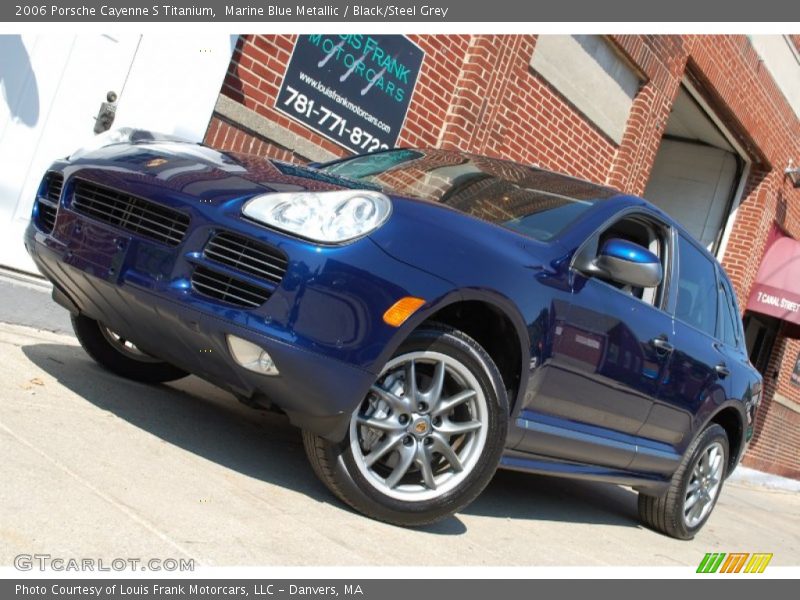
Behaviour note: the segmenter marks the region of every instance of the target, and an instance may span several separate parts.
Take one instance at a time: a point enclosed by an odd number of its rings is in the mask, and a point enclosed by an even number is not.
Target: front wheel
[[[342,443],[333,443],[307,431],[303,433],[305,449],[315,472],[333,493],[355,509],[375,519],[403,526],[420,526],[440,520],[462,509],[476,498],[494,474],[504,447],[508,417],[508,403],[501,377],[493,361],[478,343],[461,331],[441,326],[431,326],[414,332],[385,367],[368,394],[351,416],[348,436]]]
[[[729,445],[726,431],[718,424],[711,424],[700,434],[687,451],[681,464],[673,477],[667,493],[657,497],[640,493],[638,499],[639,514],[643,523],[656,530],[678,539],[688,540],[693,538],[706,523],[717,502],[726,473],[729,453]]]
[[[143,352],[135,345],[101,323],[82,315],[72,315],[73,329],[82,347],[96,362],[108,370],[126,378],[145,383],[161,383],[175,380],[188,376],[187,372]]]

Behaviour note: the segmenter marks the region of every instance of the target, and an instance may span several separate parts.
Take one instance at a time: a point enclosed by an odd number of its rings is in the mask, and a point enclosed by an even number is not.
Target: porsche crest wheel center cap
[[[429,418],[425,417],[420,417],[414,420],[413,420],[409,428],[410,433],[411,433],[418,437],[424,437],[431,432],[431,424]]]

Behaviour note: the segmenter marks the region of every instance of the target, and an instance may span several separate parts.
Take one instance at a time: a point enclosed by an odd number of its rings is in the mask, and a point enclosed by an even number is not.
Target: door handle
[[[651,340],[651,344],[656,348],[657,353],[662,354],[662,355],[671,353],[674,349],[674,346],[670,343],[663,337],[659,336]]]
[[[730,370],[726,367],[725,363],[720,363],[715,366],[715,370],[719,376],[720,378],[724,378],[728,376],[730,374]]]

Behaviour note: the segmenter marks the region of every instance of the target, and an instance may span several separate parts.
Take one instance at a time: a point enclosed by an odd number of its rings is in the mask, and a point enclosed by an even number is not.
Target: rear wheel
[[[717,424],[710,424],[689,448],[679,468],[674,475],[667,493],[662,496],[651,496],[640,493],[638,500],[639,515],[643,523],[656,530],[675,538],[687,540],[692,539],[706,523],[717,502],[725,477],[729,452],[729,444],[725,430]]]
[[[480,345],[462,332],[449,328],[433,326],[413,333],[388,363],[366,397],[351,416],[349,432],[343,443],[333,443],[307,431],[303,435],[305,447],[314,471],[334,494],[357,510],[373,518],[402,526],[420,526],[443,519],[469,504],[484,488],[496,470],[504,445],[507,427],[507,398],[497,367]]]
[[[147,383],[158,383],[171,381],[186,377],[188,373],[170,364],[149,355],[139,349],[131,342],[102,324],[83,315],[73,316],[72,321],[73,329],[82,347],[97,363],[118,375],[137,381]]]

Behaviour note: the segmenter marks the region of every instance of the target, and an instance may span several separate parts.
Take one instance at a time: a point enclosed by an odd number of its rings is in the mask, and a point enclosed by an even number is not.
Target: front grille
[[[39,228],[46,233],[51,233],[54,227],[59,203],[64,182],[64,178],[63,174],[54,172],[48,172],[44,179],[44,186],[42,193],[37,202],[38,206],[38,210],[36,222]]]
[[[270,295],[269,291],[241,280],[218,272],[207,267],[198,265],[194,270],[191,277],[191,282],[195,291],[205,296],[230,304],[242,307],[251,308],[257,307],[264,303]]]
[[[124,230],[175,247],[184,239],[190,219],[186,214],[132,195],[87,181],[80,180],[76,182],[72,206],[75,211]]]
[[[213,236],[204,248],[203,253],[205,257],[216,262],[277,284],[279,284],[286,272],[288,263],[286,255],[276,248],[240,235],[229,232],[220,232]]]

